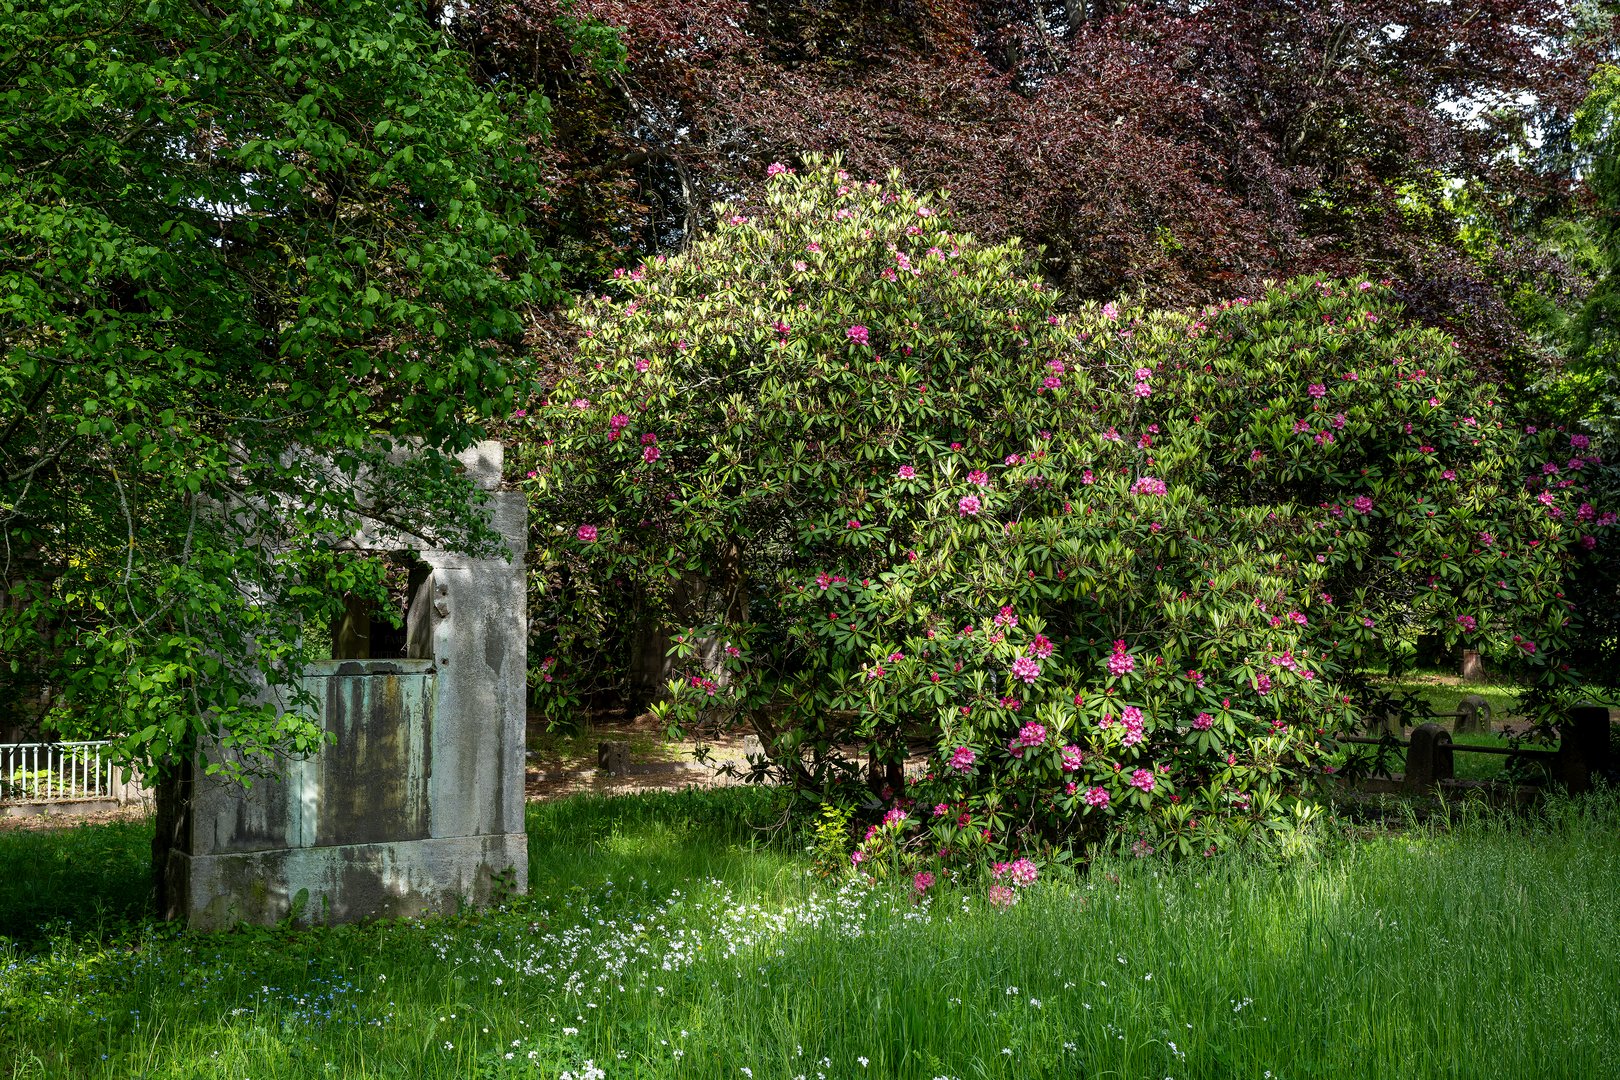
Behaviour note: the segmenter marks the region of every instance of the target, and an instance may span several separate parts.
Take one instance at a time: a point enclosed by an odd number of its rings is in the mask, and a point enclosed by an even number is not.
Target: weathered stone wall
[[[477,560],[441,550],[419,552],[429,572],[413,597],[406,622],[407,659],[333,660],[306,671],[302,687],[313,695],[332,744],[310,757],[279,761],[276,779],[261,779],[249,787],[198,778],[168,866],[166,907],[201,929],[280,921],[301,902],[301,921],[336,921],[454,912],[463,902],[484,903],[502,878],[520,890],[527,882],[527,849],[523,818],[526,678],[526,596],[522,558],[528,530],[522,494],[498,491],[501,463],[499,443],[484,443],[462,457],[472,475],[490,494],[489,517],[506,542],[510,557]]]

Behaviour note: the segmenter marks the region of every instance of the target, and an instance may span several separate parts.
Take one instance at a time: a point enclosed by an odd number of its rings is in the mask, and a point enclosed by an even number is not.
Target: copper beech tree
[[[898,168],[915,189],[950,188],[962,227],[988,239],[1018,236],[1038,250],[1041,273],[1077,301],[1141,291],[1154,301],[1197,302],[1255,289],[1266,278],[1320,272],[1393,278],[1410,311],[1447,328],[1511,375],[1526,355],[1504,297],[1529,280],[1542,290],[1566,288],[1569,275],[1524,243],[1537,219],[1568,204],[1572,168],[1558,154],[1611,24],[1577,0],[1500,0],[1476,5],[1354,0],[1327,5],[1286,0],[1184,0],[1128,5],[1098,0],[957,0],[807,5],[780,0],[479,0],[454,24],[486,79],[542,87],[559,106],[550,162],[554,196],[539,216],[592,285],[606,268],[671,249],[709,223],[710,201],[752,195],[765,164],[808,150],[837,151],[860,176]],[[1498,242],[1469,246],[1453,202],[1462,196],[1475,233],[1485,225]],[[581,48],[580,22],[596,27],[599,49]]]

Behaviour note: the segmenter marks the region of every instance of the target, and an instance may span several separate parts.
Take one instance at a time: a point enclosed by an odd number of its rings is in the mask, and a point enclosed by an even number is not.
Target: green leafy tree
[[[96,3],[0,1],[0,693],[20,722],[74,736],[113,737],[124,761],[160,774],[210,744],[228,748],[236,768],[261,768],[266,752],[314,746],[320,731],[304,714],[268,703],[263,687],[288,687],[315,647],[303,631],[331,620],[346,593],[378,594],[381,568],[341,549],[358,524],[369,518],[448,547],[493,542],[450,455],[480,435],[482,419],[505,414],[528,384],[514,357],[525,304],[549,298],[558,267],[534,246],[518,208],[538,182],[521,149],[545,124],[544,100],[479,88],[460,53],[419,6],[367,1],[264,0],[227,4],[173,0]]]

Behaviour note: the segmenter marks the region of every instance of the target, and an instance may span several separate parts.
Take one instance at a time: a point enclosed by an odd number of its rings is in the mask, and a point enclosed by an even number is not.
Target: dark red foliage
[[[555,198],[541,210],[564,252],[618,261],[674,245],[707,220],[711,199],[747,198],[769,163],[809,150],[842,151],[852,173],[876,176],[896,167],[915,188],[949,187],[961,224],[985,236],[1017,235],[1041,246],[1048,273],[1073,297],[1096,298],[1134,289],[1176,304],[1256,289],[1260,280],[1305,272],[1366,273],[1397,278],[1417,313],[1498,348],[1515,337],[1501,294],[1518,257],[1510,250],[1492,266],[1464,253],[1450,218],[1431,213],[1439,177],[1468,177],[1510,241],[1527,208],[1560,200],[1566,178],[1537,171],[1545,156],[1521,151],[1561,132],[1584,91],[1592,60],[1573,41],[1571,0],[1496,0],[1443,4],[1406,0],[1184,0],[1127,8],[1098,0],[893,0],[887,3],[781,0],[525,0],[475,4],[457,24],[486,78],[543,87],[555,102]],[[628,71],[601,75],[565,29],[588,17],[623,28]],[[602,266],[576,256],[593,279]]]

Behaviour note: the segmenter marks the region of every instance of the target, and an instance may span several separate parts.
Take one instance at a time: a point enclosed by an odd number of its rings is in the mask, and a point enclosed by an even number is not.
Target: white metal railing
[[[118,772],[101,751],[111,743],[105,741],[0,744],[0,802],[44,802],[89,799],[122,799],[124,786]]]

